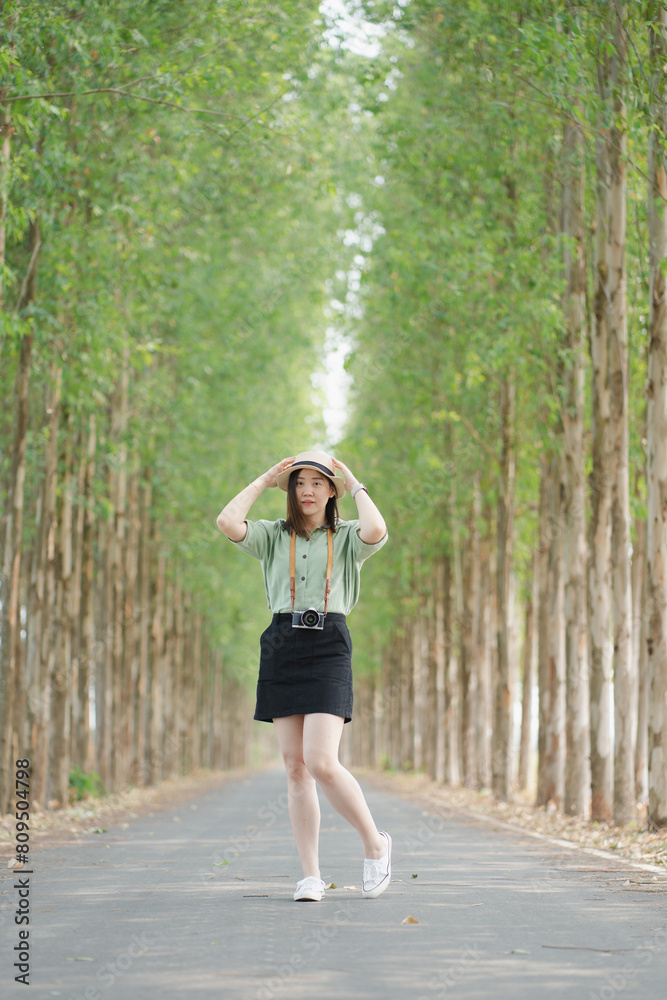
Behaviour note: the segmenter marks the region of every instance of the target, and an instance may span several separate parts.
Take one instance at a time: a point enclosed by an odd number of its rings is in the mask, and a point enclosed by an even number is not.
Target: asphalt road
[[[361,851],[357,836],[323,801],[321,852],[323,878],[336,884],[320,903],[295,903],[291,897],[300,871],[287,815],[283,772],[272,770],[229,782],[177,807],[168,807],[67,844],[39,844],[35,849],[29,886],[29,993],[13,978],[20,927],[13,922],[19,899],[18,876],[5,869],[0,908],[0,998],[29,996],[36,1000],[144,1000],[148,998],[275,1000],[366,998],[425,1000],[453,997],[469,1000],[663,1000],[667,995],[667,882],[622,862],[607,861],[488,825],[458,814],[425,812],[421,805],[362,784],[379,826],[393,834],[394,878],[389,890],[374,901],[361,898]]]

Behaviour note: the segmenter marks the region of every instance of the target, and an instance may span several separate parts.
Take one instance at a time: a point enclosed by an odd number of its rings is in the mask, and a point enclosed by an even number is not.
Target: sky
[[[329,449],[333,449],[342,436],[347,415],[347,398],[351,380],[344,368],[345,361],[352,349],[351,343],[335,325],[330,325],[326,331],[324,371],[314,374],[313,385],[324,393],[326,401],[323,413],[326,429],[326,441],[319,444]],[[323,37],[332,45],[345,47],[358,54],[372,58],[380,52],[380,39],[384,33],[382,27],[368,23],[356,12],[352,0],[346,3],[341,0],[323,0],[319,8],[327,24],[337,23],[335,29],[324,27]]]

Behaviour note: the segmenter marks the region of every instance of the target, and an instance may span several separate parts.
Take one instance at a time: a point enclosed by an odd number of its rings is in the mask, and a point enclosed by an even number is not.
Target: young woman
[[[261,561],[271,622],[259,640],[261,651],[255,719],[274,723],[287,775],[289,813],[304,876],[297,884],[294,900],[322,900],[325,886],[320,876],[318,851],[320,812],[316,783],[320,785],[330,804],[359,832],[365,850],[361,894],[372,899],[388,887],[391,875],[391,837],[376,827],[358,782],[337,758],[344,724],[350,721],[352,710],[351,641],[345,618],[359,598],[361,564],[384,545],[388,537],[385,522],[363,483],[359,483],[343,463],[321,452],[309,451],[281,460],[232,499],[217,517],[218,526],[237,547]],[[264,489],[278,486],[287,492],[287,519],[249,521],[246,514]],[[358,520],[344,521],[338,515],[337,501],[349,490],[358,507]]]

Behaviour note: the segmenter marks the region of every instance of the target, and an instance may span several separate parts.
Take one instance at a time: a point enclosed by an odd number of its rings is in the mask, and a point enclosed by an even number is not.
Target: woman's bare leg
[[[304,877],[311,876],[320,877],[318,843],[319,845],[320,809],[315,780],[305,766],[303,751],[303,742],[304,714],[273,719],[287,776],[288,792],[288,806],[291,823],[303,871]]]
[[[338,754],[344,723],[344,718],[324,713],[315,713],[302,716],[302,758],[309,773],[320,785],[329,802],[360,834],[364,848],[364,857],[374,859],[383,857],[387,850],[387,841],[380,834],[373,819],[360,786],[354,777],[339,761]]]

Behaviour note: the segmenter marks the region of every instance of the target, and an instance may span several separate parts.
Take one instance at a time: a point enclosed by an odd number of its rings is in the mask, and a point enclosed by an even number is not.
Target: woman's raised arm
[[[241,541],[245,538],[247,531],[246,517],[253,503],[265,488],[276,487],[276,476],[293,463],[295,456],[293,456],[282,460],[256,479],[230,500],[217,517],[217,526],[229,539],[235,542]]]

